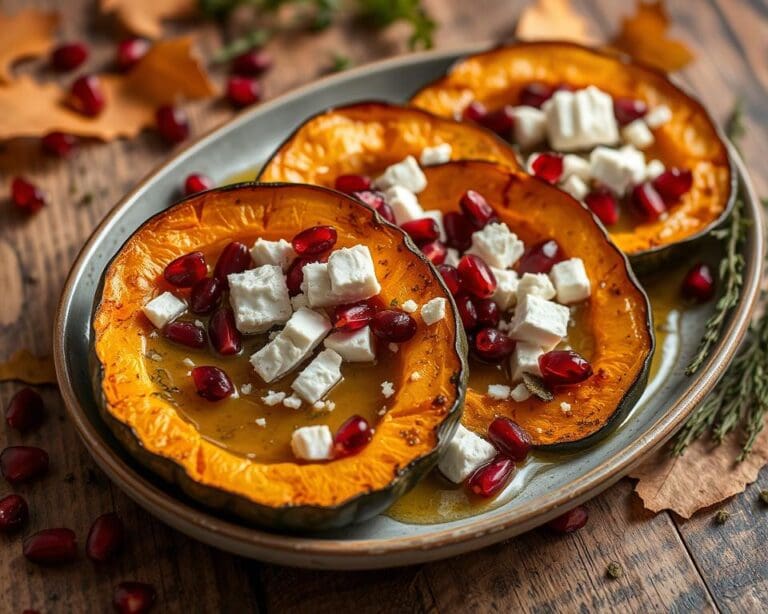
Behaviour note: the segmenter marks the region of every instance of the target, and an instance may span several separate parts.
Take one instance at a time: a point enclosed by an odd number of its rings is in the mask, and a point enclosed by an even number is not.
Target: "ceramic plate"
[[[536,457],[521,469],[496,506],[467,517],[423,524],[380,516],[358,526],[321,534],[293,535],[268,532],[207,510],[142,468],[124,453],[99,417],[91,387],[89,367],[91,320],[96,289],[105,267],[129,236],[148,218],[170,205],[178,196],[179,186],[189,172],[205,172],[219,184],[257,168],[277,145],[306,118],[330,106],[367,99],[403,102],[417,89],[441,75],[458,58],[481,49],[476,47],[449,51],[428,52],[372,64],[325,79],[246,112],[191,145],[147,177],[111,211],[86,244],[74,264],[62,296],[55,331],[55,359],[60,385],[69,414],[91,454],[107,475],[134,500],[163,521],[194,538],[234,553],[276,563],[306,567],[352,569],[405,565],[442,558],[492,544],[528,530],[601,492],[628,472],[639,459],[664,443],[716,382],[744,335],[759,292],[764,241],[760,209],[741,162],[735,157],[748,218],[752,220],[744,250],[746,264],[743,294],[711,356],[695,377],[686,377],[682,371],[694,352],[712,304],[681,312],[653,308],[663,321],[655,323],[663,338],[659,344],[658,372],[634,412],[608,437],[582,453],[554,458]],[[678,292],[678,286],[656,289],[656,297]],[[717,246],[713,244],[709,259],[717,261]]]

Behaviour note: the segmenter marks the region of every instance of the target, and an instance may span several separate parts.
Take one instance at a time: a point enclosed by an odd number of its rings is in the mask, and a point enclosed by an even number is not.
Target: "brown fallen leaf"
[[[586,44],[594,44],[595,38],[589,34],[587,21],[573,9],[569,0],[538,0],[521,11],[515,31],[515,36],[522,40],[552,40],[557,39],[571,41]]]
[[[40,56],[48,52],[53,46],[55,42],[54,37],[59,24],[59,17],[57,13],[41,11],[34,9],[27,9],[10,16],[0,13],[0,60],[0,82],[7,82],[12,81],[11,68],[14,63],[21,59]]]
[[[637,0],[635,14],[623,20],[621,29],[615,38],[609,43],[609,48],[628,54],[636,59],[668,72],[681,69],[694,59],[694,55],[684,43],[668,38],[667,33],[670,23],[663,0],[656,2],[645,2],[641,0]]]
[[[115,14],[123,26],[132,33],[154,39],[162,37],[162,21],[168,19],[180,19],[192,16],[197,13],[197,5],[195,0],[100,0],[100,5],[102,12]]]
[[[156,43],[133,70],[125,75],[100,75],[107,102],[103,111],[97,118],[88,118],[68,108],[66,104],[67,94],[54,84],[40,84],[27,77],[23,77],[0,89],[0,140],[22,137],[38,137],[52,131],[60,131],[76,135],[108,140],[120,137],[132,137],[155,123],[155,112],[158,106],[175,102],[179,99],[200,99],[212,96],[216,91],[205,70],[192,52],[192,37],[182,37]]]
[[[751,453],[741,464],[734,461],[742,448],[738,436],[730,436],[720,447],[707,440],[697,440],[689,446],[683,456],[673,458],[666,447],[631,472],[630,477],[638,479],[635,490],[642,500],[646,509],[655,512],[668,509],[687,519],[697,511],[715,504],[743,491],[747,485],[755,481],[761,468],[768,463],[768,429],[764,429],[758,437]]]
[[[26,349],[21,349],[14,353],[9,359],[4,362],[0,362],[0,381],[10,381],[15,380],[22,381],[29,384],[56,384],[56,377],[53,360],[50,356],[42,357],[38,357],[34,355]]]

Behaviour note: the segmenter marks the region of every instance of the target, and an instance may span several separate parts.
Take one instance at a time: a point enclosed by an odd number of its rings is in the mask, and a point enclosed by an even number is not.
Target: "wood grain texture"
[[[357,573],[335,573],[294,570],[252,562],[208,548],[165,527],[129,500],[96,469],[66,419],[56,390],[43,388],[50,415],[40,432],[24,437],[2,430],[0,445],[23,442],[45,447],[52,457],[52,473],[42,481],[18,489],[30,502],[33,517],[21,536],[5,537],[0,548],[0,586],[7,587],[0,611],[17,612],[32,606],[43,612],[106,612],[116,582],[132,579],[152,582],[158,590],[158,612],[182,612],[491,611],[707,611],[711,610],[750,611],[763,609],[768,591],[768,561],[765,549],[768,509],[756,504],[756,486],[726,506],[733,514],[727,524],[715,527],[708,511],[684,523],[664,513],[653,517],[642,511],[626,480],[588,504],[592,518],[586,529],[566,537],[538,531],[473,554],[418,567]],[[17,259],[2,257],[3,304],[23,306],[4,312],[0,324],[0,359],[22,346],[42,355],[50,351],[53,315],[65,274],[84,240],[110,207],[151,168],[173,152],[148,132],[133,141],[84,145],[74,158],[60,162],[43,157],[32,140],[0,147],[0,194],[7,194],[11,176],[23,173],[50,193],[50,206],[32,219],[21,218],[0,196],[0,253],[12,252]],[[768,81],[767,10],[764,1],[703,0],[698,2],[669,1],[676,35],[692,44],[699,60],[684,72],[683,81],[696,90],[718,119],[724,118],[738,95],[744,98],[750,124],[743,148],[759,191],[768,193],[768,174],[758,161],[768,160],[768,108],[764,103]],[[269,98],[325,73],[335,52],[347,55],[357,64],[406,51],[407,29],[398,25],[379,33],[348,22],[316,35],[289,28],[269,45],[278,62],[263,82]],[[124,553],[112,564],[96,567],[84,558],[62,569],[43,569],[27,563],[20,554],[22,536],[49,526],[70,526],[83,545],[91,520],[109,510],[117,510],[125,520],[130,538]],[[510,37],[523,0],[425,1],[440,26],[435,41],[442,47],[481,41],[504,41]],[[89,0],[5,0],[2,10],[12,12],[21,7],[56,8],[64,13],[62,37],[94,40],[92,67],[106,65],[119,32],[111,20],[96,15]],[[596,33],[613,33],[620,16],[631,11],[631,2],[574,0],[575,7],[591,19]],[[224,121],[233,114],[226,104],[215,102],[195,105],[190,111],[194,136]],[[195,28],[205,55],[220,44],[221,30],[208,25]],[[607,564],[613,560],[623,565],[626,577],[615,581],[604,577]],[[249,27],[247,14],[223,29],[228,36]],[[4,405],[19,385],[0,384],[0,404]],[[768,472],[762,472],[763,489],[768,487]]]

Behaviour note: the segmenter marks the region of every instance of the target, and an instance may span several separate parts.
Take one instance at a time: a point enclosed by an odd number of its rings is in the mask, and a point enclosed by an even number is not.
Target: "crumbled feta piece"
[[[566,414],[570,414],[572,409],[570,404],[566,402],[561,402],[560,405],[561,411]]]
[[[291,297],[291,302],[292,308],[296,311],[303,307],[307,307],[309,306],[307,298],[303,292]]]
[[[370,269],[351,270],[347,265],[351,260],[365,256],[358,254],[347,254],[336,261],[335,270],[337,280],[344,285],[349,282],[349,291],[342,293],[333,290],[330,272],[330,257],[328,263],[309,263],[302,268],[304,277],[301,287],[302,291],[306,296],[310,307],[324,307],[355,302],[378,294],[380,287],[370,264]],[[355,285],[351,282],[356,279],[360,281],[360,285]]]
[[[511,380],[514,382],[521,382],[523,373],[540,376],[541,372],[539,365],[539,359],[544,353],[539,346],[523,342],[518,342],[510,358],[510,366]]]
[[[490,223],[481,230],[472,233],[472,245],[467,252],[479,256],[490,266],[501,269],[509,268],[523,255],[525,248],[523,242],[518,239],[517,235],[510,231],[507,225],[503,223]]]
[[[149,334],[149,337],[152,338],[158,338],[159,336],[156,330],[153,329]]]
[[[397,185],[385,191],[385,199],[387,203],[392,209],[396,222],[400,225],[406,222],[423,218],[425,213],[414,193],[402,186]]]
[[[408,156],[401,161],[386,168],[382,175],[375,179],[374,184],[376,188],[386,190],[395,186],[401,186],[413,193],[419,193],[426,187],[427,183],[426,177],[413,156]]]
[[[286,271],[296,255],[291,243],[283,239],[276,241],[271,241],[258,238],[251,249],[251,255],[256,266],[269,265],[275,265],[280,267],[283,272]]]
[[[415,313],[418,309],[418,305],[413,299],[407,299],[402,305],[402,310],[408,313]]]
[[[507,311],[517,303],[517,293],[519,281],[518,275],[515,271],[507,269],[500,269],[492,267],[492,271],[497,281],[497,286],[491,298],[498,306],[503,311]]]
[[[194,325],[199,328],[205,328],[205,326],[203,322],[201,320],[197,319],[194,321]]]
[[[153,325],[160,329],[180,316],[187,310],[187,304],[170,292],[166,291],[151,300],[142,307],[143,312]]]
[[[331,283],[332,292],[336,295],[344,298],[350,302],[366,299],[376,295],[381,291],[381,287],[377,279],[373,260],[369,248],[364,245],[357,245],[350,248],[342,248],[332,252],[328,260],[328,272]]]
[[[438,229],[439,235],[439,239],[444,242],[447,240],[447,236],[445,230],[443,218],[443,212],[439,210],[428,210],[424,212],[423,217],[432,219],[436,222]]]
[[[421,380],[422,376],[420,372],[419,371],[415,371],[410,374],[409,379],[410,381],[415,382]]]
[[[253,385],[249,383],[246,383],[241,385],[240,390],[241,394],[244,395],[248,395],[252,393],[253,389]]]
[[[313,404],[313,410],[320,412],[329,413],[333,411],[336,406],[335,402],[330,400],[324,401],[320,400]]]
[[[275,325],[285,323],[293,312],[285,279],[280,267],[275,265],[264,265],[257,268],[238,273],[231,274],[227,277],[230,291],[230,303],[234,311],[235,321],[238,330],[246,334],[263,332]]]
[[[182,363],[186,366],[190,368],[192,368],[196,366],[194,362],[191,358],[187,357],[185,357],[182,361]]]
[[[657,159],[653,159],[646,164],[646,168],[645,179],[649,181],[653,180],[663,173],[664,173],[666,169],[664,163]]]
[[[513,133],[514,141],[523,149],[530,149],[541,143],[546,139],[547,129],[547,123],[545,114],[541,110],[534,107],[526,106],[518,106],[511,109],[511,113],[514,120]]]
[[[563,90],[557,91],[542,107],[547,123],[547,134],[550,145],[557,151],[571,151],[590,148],[599,145],[615,145],[619,140],[618,127],[613,110],[613,100],[610,95],[593,86],[574,92]]]
[[[451,265],[449,266],[457,267],[460,259],[460,255],[459,251],[454,248],[447,248],[444,264]]]
[[[382,393],[385,398],[389,398],[394,395],[395,392],[393,383],[388,381],[383,381],[381,384],[381,389]]]
[[[262,427],[262,428],[266,426],[266,419],[262,417],[255,419],[254,422],[257,426]]]
[[[585,182],[589,182],[591,178],[590,164],[588,160],[581,156],[574,154],[567,154],[562,157],[563,163],[562,179],[566,179],[574,175]]]
[[[645,149],[654,143],[654,136],[643,119],[636,119],[622,128],[621,133],[623,141],[639,149]]]
[[[660,105],[653,108],[645,115],[644,120],[647,126],[652,129],[658,128],[672,119],[672,113],[669,107],[665,105]]]
[[[626,146],[619,149],[615,149],[604,147],[597,147],[590,154],[591,173],[593,178],[619,195],[624,195],[629,187],[642,182],[645,177],[645,159],[643,153],[631,146]]]
[[[560,185],[560,188],[571,195],[577,200],[581,201],[589,192],[589,186],[582,179],[575,175],[571,175],[564,180]]]
[[[564,304],[570,304],[582,301],[590,297],[591,291],[590,281],[587,275],[583,261],[579,258],[572,258],[567,260],[557,263],[551,269],[550,276],[557,292],[557,302]]]
[[[427,147],[422,150],[419,161],[422,166],[428,166],[442,164],[450,161],[452,153],[452,146],[448,143],[442,143],[432,147]]]
[[[515,340],[527,342],[547,350],[552,349],[566,335],[570,312],[568,308],[533,295],[528,294],[518,298],[518,304],[511,325],[511,335]]]
[[[520,383],[511,390],[510,396],[514,401],[518,402],[522,402],[527,400],[531,397],[531,393],[527,387],[524,383]]]
[[[333,446],[333,437],[329,427],[326,425],[303,426],[293,431],[291,439],[291,447],[294,454],[298,459],[314,461],[321,460],[327,460],[332,458]]]
[[[508,399],[511,393],[510,386],[496,384],[492,384],[488,386],[487,394],[491,398],[497,400],[504,400]]]
[[[261,397],[261,401],[268,406],[274,406],[282,403],[286,396],[286,392],[279,392],[268,390],[267,394]]]
[[[280,331],[281,330],[273,330],[268,333],[268,340],[271,341],[273,340],[279,335]]]
[[[494,446],[459,423],[456,433],[447,445],[443,456],[439,462],[438,467],[445,477],[455,483],[461,483],[478,468],[495,457],[496,453]]]
[[[333,350],[339,354],[345,362],[370,362],[374,360],[376,356],[373,335],[369,325],[358,330],[350,332],[337,332],[330,335],[325,339],[324,344],[326,348]]]
[[[298,395],[309,403],[313,403],[323,398],[342,378],[340,369],[342,362],[342,358],[335,350],[325,349],[317,355],[292,383],[291,387]]]
[[[388,345],[388,349],[393,353],[397,353],[399,350],[399,346],[397,343],[391,342]]]
[[[300,398],[294,394],[286,397],[283,401],[283,405],[291,409],[300,409],[302,402],[301,398]]]
[[[519,302],[523,296],[530,295],[536,296],[546,300],[553,299],[556,295],[556,290],[548,276],[542,273],[536,274],[528,273],[524,273],[517,286],[517,301]]]
[[[436,297],[424,304],[421,308],[421,315],[424,322],[429,326],[435,324],[445,318],[447,301],[444,297]]]

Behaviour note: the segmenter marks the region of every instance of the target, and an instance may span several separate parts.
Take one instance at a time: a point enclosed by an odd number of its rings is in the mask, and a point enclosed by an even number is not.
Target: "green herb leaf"
[[[329,72],[335,73],[344,71],[351,67],[352,61],[349,57],[339,53],[335,53],[332,57],[332,62],[329,68]]]
[[[261,47],[271,38],[272,32],[263,28],[259,28],[253,30],[245,35],[237,38],[217,51],[211,60],[215,63],[222,63],[227,62],[240,55],[256,47]]]

